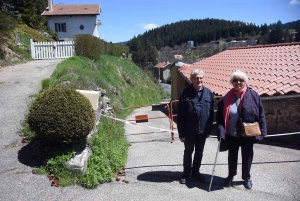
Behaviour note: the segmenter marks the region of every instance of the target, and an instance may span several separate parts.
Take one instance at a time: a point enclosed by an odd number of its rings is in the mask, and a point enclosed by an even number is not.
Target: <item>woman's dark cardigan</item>
[[[241,113],[242,121],[247,123],[258,122],[259,124],[262,135],[265,136],[267,135],[266,120],[264,111],[261,99],[257,92],[252,89],[248,87],[245,93],[243,102],[242,103],[242,109]],[[217,124],[218,126],[222,126],[224,129],[224,114],[223,116],[224,101],[226,97],[227,93],[218,103],[218,108],[216,116]],[[237,128],[238,133],[240,133],[241,128],[239,125]],[[255,140],[259,140],[260,136],[257,136]]]

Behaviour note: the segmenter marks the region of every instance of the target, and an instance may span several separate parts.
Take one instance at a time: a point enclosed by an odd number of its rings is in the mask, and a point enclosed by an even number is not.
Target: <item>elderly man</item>
[[[177,124],[179,135],[180,141],[184,143],[184,148],[183,165],[184,171],[182,176],[180,179],[180,184],[185,184],[192,171],[192,177],[201,182],[205,182],[205,177],[200,173],[200,169],[203,153],[203,151],[206,139],[210,134],[213,121],[214,109],[214,96],[211,90],[203,86],[204,72],[199,69],[195,69],[191,72],[190,79],[193,83],[185,89],[181,91],[180,97],[178,105],[178,120]],[[192,155],[195,149],[193,164],[192,166]]]

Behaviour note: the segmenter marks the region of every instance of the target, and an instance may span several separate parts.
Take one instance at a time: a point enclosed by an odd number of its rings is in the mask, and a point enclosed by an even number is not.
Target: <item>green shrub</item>
[[[50,84],[50,79],[48,78],[43,80],[42,81],[42,90],[45,90],[49,88]]]
[[[78,56],[82,56],[87,57],[91,59],[96,60],[100,59],[101,55],[106,54],[107,54],[115,56],[121,56],[124,52],[127,56],[129,52],[129,47],[124,45],[108,43],[96,37],[92,36],[88,34],[80,34],[74,36],[75,46],[76,55]]]
[[[95,116],[92,106],[88,99],[78,92],[74,90],[67,88],[56,88],[49,90],[42,93],[36,98],[30,107],[27,121],[31,129],[31,130],[35,132],[37,137],[45,138],[49,141],[69,144],[72,143],[76,143],[80,142],[84,140],[94,126]]]
[[[9,48],[15,52],[19,53],[19,54],[23,55],[24,59],[30,61],[28,60],[32,60],[31,54],[30,50],[21,48],[17,46],[12,46]]]
[[[16,25],[16,20],[14,18],[7,15],[1,11],[0,12],[0,59],[4,59],[6,53],[3,47],[6,42],[7,42],[7,38],[9,37],[10,33],[14,28]]]

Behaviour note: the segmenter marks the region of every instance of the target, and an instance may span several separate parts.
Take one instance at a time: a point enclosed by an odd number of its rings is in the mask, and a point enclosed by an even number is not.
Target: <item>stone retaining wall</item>
[[[286,133],[300,132],[300,97],[288,98],[279,98],[277,99],[262,99],[263,104],[266,116],[267,123],[268,135]],[[296,135],[289,135],[280,137],[280,140],[285,141],[291,142],[295,142],[300,143],[300,134]]]
[[[293,97],[289,98],[283,97],[274,98],[267,99],[269,98],[262,98],[263,105],[265,112],[266,116],[267,126],[268,135],[277,134],[289,133],[300,132],[300,97]],[[293,135],[289,135],[278,137],[274,137],[266,138],[266,140],[271,141],[275,141],[285,143],[297,144],[300,145],[300,134]],[[218,96],[215,100],[215,111],[217,108],[217,104],[219,100]],[[217,128],[215,124],[213,134],[215,134]]]

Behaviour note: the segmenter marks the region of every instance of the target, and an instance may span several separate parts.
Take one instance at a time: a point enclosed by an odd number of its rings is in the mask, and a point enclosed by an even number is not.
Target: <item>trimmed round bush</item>
[[[80,142],[85,139],[94,126],[95,118],[94,111],[90,102],[85,96],[74,90],[69,88],[56,88],[49,90],[42,93],[36,98],[30,107],[28,117],[28,123],[30,127],[36,134],[36,136],[40,137],[45,138],[50,141],[69,144],[74,143]]]

